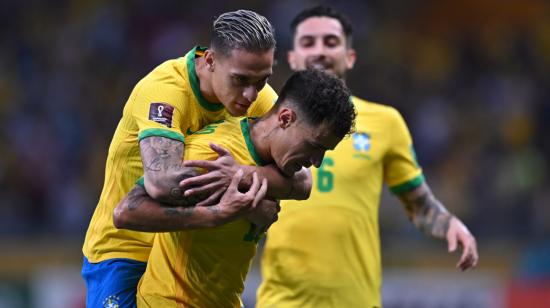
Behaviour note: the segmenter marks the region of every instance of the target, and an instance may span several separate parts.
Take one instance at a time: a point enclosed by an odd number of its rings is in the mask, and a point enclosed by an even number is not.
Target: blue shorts
[[[138,282],[145,271],[147,263],[133,260],[120,258],[107,260],[97,263],[90,263],[85,256],[83,260],[82,275],[87,286],[86,307],[136,307],[136,294]]]

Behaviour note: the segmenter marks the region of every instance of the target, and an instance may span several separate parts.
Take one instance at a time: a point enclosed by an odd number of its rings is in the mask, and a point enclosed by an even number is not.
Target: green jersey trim
[[[203,96],[200,90],[200,83],[198,77],[196,73],[195,61],[194,60],[196,56],[197,51],[204,52],[208,48],[199,46],[195,46],[187,55],[187,65],[188,75],[191,87],[194,94],[200,105],[204,108],[209,111],[218,111],[224,108],[224,104],[219,104],[208,102]]]
[[[390,191],[394,194],[398,195],[411,190],[421,185],[425,180],[425,179],[422,173],[420,175],[404,183],[391,187],[390,186]]]
[[[141,176],[136,182],[135,184],[140,186],[144,188],[144,176]]]
[[[151,129],[146,129],[142,131],[138,134],[138,141],[140,141],[148,137],[156,136],[157,137],[163,137],[171,139],[178,141],[184,142],[184,137],[182,134],[172,131],[163,129],[155,128],[149,128]]]
[[[250,137],[250,130],[248,120],[248,118],[243,118],[241,121],[241,129],[248,149],[251,156],[255,162],[257,166],[264,166],[265,164],[260,157],[255,148],[251,138]]]

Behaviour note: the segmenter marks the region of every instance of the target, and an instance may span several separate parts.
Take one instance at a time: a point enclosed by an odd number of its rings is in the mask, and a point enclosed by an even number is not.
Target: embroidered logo
[[[109,295],[103,302],[103,307],[106,308],[119,308],[119,302],[120,298],[118,296],[114,295]]]
[[[155,102],[156,103],[151,103],[149,113],[149,120],[153,121],[166,126],[170,129],[172,126],[172,120],[174,109],[174,107],[169,105],[165,103]]]
[[[358,151],[367,151],[369,150],[371,146],[370,135],[365,133],[354,133],[353,136],[353,144],[354,148]]]

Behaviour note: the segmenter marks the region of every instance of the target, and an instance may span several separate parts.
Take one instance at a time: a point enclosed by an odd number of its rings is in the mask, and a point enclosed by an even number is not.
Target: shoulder
[[[356,108],[358,113],[366,113],[382,117],[391,118],[401,118],[401,115],[397,109],[391,106],[382,103],[374,102],[366,100],[353,96],[352,100]]]

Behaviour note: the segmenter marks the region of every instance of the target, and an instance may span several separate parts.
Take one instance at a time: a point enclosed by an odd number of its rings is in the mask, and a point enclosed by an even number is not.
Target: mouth
[[[308,69],[327,70],[331,70],[332,68],[332,64],[327,61],[319,60],[315,60],[317,61],[311,61],[306,64],[306,66]]]

